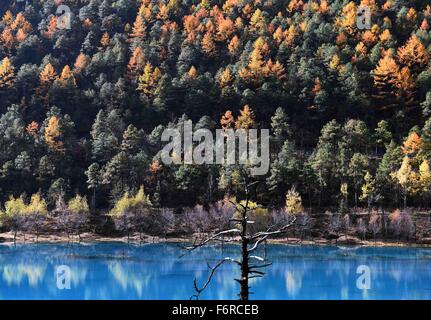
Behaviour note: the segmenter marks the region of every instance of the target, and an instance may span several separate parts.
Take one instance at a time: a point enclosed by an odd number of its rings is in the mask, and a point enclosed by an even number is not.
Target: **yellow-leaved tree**
[[[13,84],[13,80],[15,75],[14,70],[14,68],[11,63],[8,57],[6,57],[1,61],[0,68],[0,89],[5,88],[10,88]]]
[[[44,134],[45,140],[50,150],[58,152],[63,152],[64,150],[64,144],[61,140],[61,134],[62,136],[60,125],[60,121],[58,117],[54,116],[53,116],[49,118],[47,126],[46,126]]]
[[[45,104],[47,104],[49,100],[49,95],[48,93],[52,85],[56,80],[57,78],[57,74],[54,68],[51,63],[49,63],[44,66],[39,76],[39,81],[40,83],[38,88],[37,89],[37,95],[43,100]]]
[[[154,96],[157,85],[162,75],[160,69],[157,67],[153,68],[153,66],[149,63],[148,62],[145,66],[143,73],[138,79],[138,85],[137,90],[141,92],[147,96],[147,97],[151,97]]]
[[[419,186],[419,178],[417,173],[412,169],[411,162],[410,158],[408,156],[404,156],[402,164],[400,168],[397,172],[392,173],[392,177],[394,177],[400,186],[403,196],[404,208],[406,208],[408,195],[414,195],[418,192]]]
[[[419,181],[421,190],[426,206],[428,206],[428,202],[431,189],[431,172],[429,163],[426,159],[424,160],[423,160],[419,167]]]
[[[136,80],[139,74],[141,74],[144,70],[145,64],[146,66],[145,61],[143,50],[139,46],[134,49],[134,50],[128,64],[127,69],[127,77],[130,81],[134,83]]]
[[[368,207],[368,211],[370,214],[371,210],[371,206],[374,199],[374,197],[376,189],[376,185],[375,180],[371,174],[367,171],[364,177],[364,183],[361,188],[361,193],[360,200],[362,201],[366,201]]]
[[[76,74],[78,74],[85,70],[89,62],[89,57],[85,55],[85,54],[81,52],[76,59],[74,66],[73,72]]]
[[[241,111],[235,123],[236,130],[237,129],[243,129],[247,130],[251,128],[255,125],[255,118],[254,113],[250,108],[248,105],[245,105]]]
[[[398,65],[392,56],[388,53],[382,58],[381,58],[376,68],[373,72],[374,84],[379,91],[379,96],[382,96],[394,93],[399,77],[400,70]]]
[[[294,187],[287,192],[286,197],[285,209],[288,214],[300,214],[304,212],[304,209],[302,203],[302,199],[299,193],[299,191],[298,193]]]
[[[416,35],[412,35],[404,46],[398,49],[397,55],[398,55],[399,62],[411,68],[415,66],[420,67],[426,66],[429,61],[429,55],[425,46],[419,39]]]
[[[233,82],[234,78],[231,71],[229,67],[227,67],[224,71],[220,73],[219,80],[220,87],[223,88],[230,85]]]
[[[58,80],[58,84],[59,83],[61,87],[76,87],[76,81],[71,69],[67,64],[63,69],[61,74]]]
[[[414,158],[417,155],[421,148],[422,142],[421,138],[414,130],[413,133],[412,131],[404,142],[402,148],[403,153],[410,158]]]
[[[341,16],[336,20],[336,25],[340,27],[343,30],[350,34],[352,34],[357,30],[356,25],[357,9],[357,5],[352,1],[348,3],[343,7]]]
[[[146,226],[151,225],[155,218],[151,216],[152,210],[151,211],[152,204],[148,195],[145,194],[144,188],[142,185],[135,196],[130,196],[129,192],[125,192],[122,198],[118,199],[114,206],[108,214],[113,218],[116,228],[121,231],[127,233],[128,238],[133,231],[138,231],[142,240],[142,233],[145,231],[153,231],[151,230],[144,230]]]
[[[111,216],[116,217],[124,215],[129,213],[132,214],[137,214],[136,210],[140,209],[141,207],[150,206],[152,205],[149,196],[145,194],[145,190],[142,185],[139,190],[135,196],[130,196],[129,192],[125,192],[122,198],[119,199],[115,204],[110,213]]]

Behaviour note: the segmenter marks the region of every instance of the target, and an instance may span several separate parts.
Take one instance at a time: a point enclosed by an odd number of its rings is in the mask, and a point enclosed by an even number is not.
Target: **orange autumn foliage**
[[[411,68],[413,65],[417,65],[421,67],[428,64],[429,60],[429,55],[426,48],[415,34],[409,38],[406,44],[402,47],[398,49],[397,53],[399,61],[403,64]]]
[[[64,151],[64,145],[62,141],[60,140],[61,136],[60,124],[59,119],[55,116],[53,116],[49,118],[49,119],[47,127],[45,129],[44,138],[45,136],[45,141],[50,149],[57,152],[61,152]]]
[[[231,111],[229,110],[227,111],[226,111],[224,115],[222,117],[221,116],[220,123],[223,129],[227,129],[232,128],[233,124],[234,126],[235,121]]]
[[[408,156],[412,156],[418,153],[421,147],[422,143],[421,137],[415,132],[411,132],[413,133],[410,133],[406,140],[404,142],[402,148],[403,153]]]

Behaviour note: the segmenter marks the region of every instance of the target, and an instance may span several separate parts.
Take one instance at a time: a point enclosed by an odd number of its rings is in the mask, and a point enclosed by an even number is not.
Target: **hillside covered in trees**
[[[39,194],[50,208],[61,198],[81,201],[86,195],[92,210],[109,210],[128,195],[140,194],[155,207],[177,207],[216,203],[226,195],[241,197],[240,172],[236,166],[204,165],[165,165],[160,161],[161,133],[167,127],[180,128],[186,119],[191,119],[196,128],[269,128],[271,132],[271,166],[267,175],[256,177],[260,182],[252,198],[267,206],[280,207],[299,195],[305,208],[331,207],[346,210],[350,207],[427,207],[431,198],[431,6],[427,0],[365,0],[359,1],[281,0],[1,0],[0,9],[0,204],[20,197],[29,204],[30,195]],[[356,25],[356,12],[359,5],[370,6],[372,14],[371,30],[359,30]],[[70,28],[59,27],[57,8],[66,4],[71,10]]]

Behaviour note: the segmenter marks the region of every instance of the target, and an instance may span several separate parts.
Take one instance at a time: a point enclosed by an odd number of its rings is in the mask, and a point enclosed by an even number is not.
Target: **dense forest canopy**
[[[160,135],[165,127],[180,127],[186,119],[192,119],[196,128],[271,128],[271,167],[268,175],[259,177],[261,183],[253,197],[268,205],[282,205],[287,192],[301,195],[305,206],[400,205],[404,202],[418,206],[427,205],[431,191],[431,176],[429,164],[431,153],[431,6],[428,1],[386,0],[341,1],[311,0],[44,0],[1,0],[0,8],[0,203],[23,194],[25,199],[38,192],[53,206],[59,194],[68,199],[78,194],[91,198],[92,208],[107,209],[126,193],[135,194],[143,185],[154,206],[183,206],[212,203],[227,194],[238,195],[238,169],[234,166],[165,165],[159,161]],[[369,6],[372,14],[371,30],[357,29],[356,16],[359,5]],[[56,12],[62,4],[71,9],[70,21],[64,21],[65,11]]]

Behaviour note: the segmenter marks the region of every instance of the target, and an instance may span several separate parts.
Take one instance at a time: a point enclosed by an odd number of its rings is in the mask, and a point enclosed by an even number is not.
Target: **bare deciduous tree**
[[[211,243],[239,242],[241,249],[241,259],[235,259],[228,257],[223,258],[213,266],[208,265],[210,273],[207,279],[200,288],[195,277],[194,282],[194,287],[196,292],[191,298],[199,299],[200,296],[210,283],[217,269],[226,263],[233,263],[240,267],[240,278],[235,280],[240,284],[240,300],[248,300],[250,292],[249,280],[253,278],[262,277],[264,274],[263,269],[271,265],[266,256],[262,257],[256,255],[257,250],[261,244],[266,242],[269,237],[279,235],[285,232],[297,219],[293,216],[282,225],[278,224],[269,225],[264,231],[250,231],[249,226],[255,222],[250,219],[252,211],[260,207],[250,208],[250,189],[258,182],[248,183],[247,178],[243,178],[244,189],[245,193],[245,201],[238,203],[231,202],[235,207],[238,213],[230,220],[232,228],[227,228],[223,230],[219,230],[202,240],[183,247],[186,251],[191,251]]]

